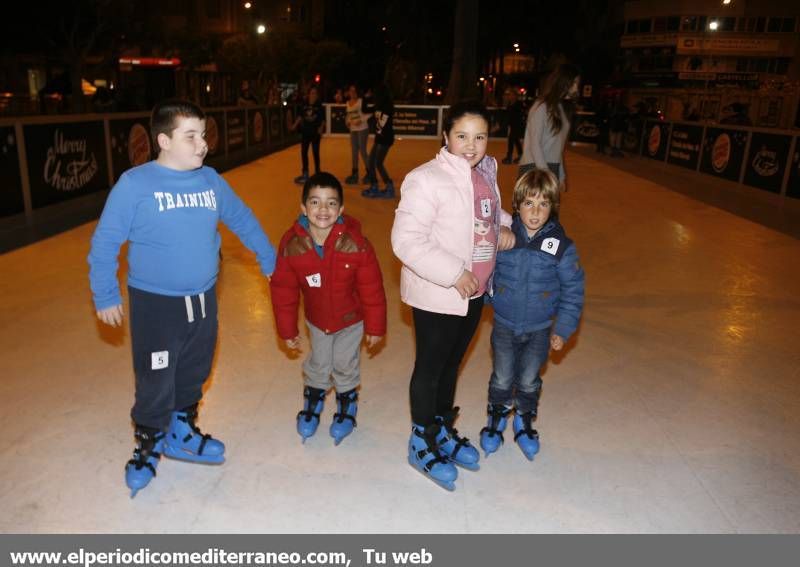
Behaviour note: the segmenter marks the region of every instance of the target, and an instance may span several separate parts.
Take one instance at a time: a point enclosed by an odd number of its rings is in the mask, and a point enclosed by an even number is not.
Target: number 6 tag
[[[551,237],[552,238],[547,238],[542,241],[541,250],[548,253],[552,255],[556,254],[560,243],[559,239]]]

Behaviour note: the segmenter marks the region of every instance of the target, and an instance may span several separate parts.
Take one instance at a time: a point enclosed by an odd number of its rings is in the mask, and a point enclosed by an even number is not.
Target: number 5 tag
[[[557,252],[560,243],[559,239],[551,237],[543,240],[540,249],[545,252],[555,255]]]
[[[169,351],[160,351],[156,352],[151,352],[151,370],[157,370],[167,368],[168,366]]]

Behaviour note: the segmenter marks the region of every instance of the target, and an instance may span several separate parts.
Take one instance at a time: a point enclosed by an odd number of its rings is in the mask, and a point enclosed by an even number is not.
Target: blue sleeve
[[[573,244],[568,247],[561,259],[558,266],[558,275],[560,283],[560,299],[553,333],[562,337],[566,341],[576,330],[583,309],[584,299],[585,276],[579,260],[576,248]]]
[[[247,248],[255,253],[262,272],[266,276],[270,276],[275,269],[276,255],[274,248],[270,242],[252,211],[238,196],[222,177],[218,176],[218,184],[222,198],[220,202],[220,219],[240,240]]]
[[[90,285],[96,310],[100,310],[122,304],[117,273],[119,264],[118,259],[120,247],[128,239],[136,207],[136,193],[128,175],[123,175],[111,191],[91,240],[91,248],[88,256]]]

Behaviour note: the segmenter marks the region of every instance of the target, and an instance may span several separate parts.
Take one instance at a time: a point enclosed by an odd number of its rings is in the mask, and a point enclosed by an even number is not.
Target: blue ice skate
[[[316,432],[324,405],[326,391],[308,386],[307,386],[304,389],[304,409],[297,413],[297,431],[301,436],[304,444],[306,439],[313,436]]]
[[[540,449],[538,432],[532,428],[532,421],[534,417],[532,413],[525,413],[521,414],[517,413],[514,418],[513,424],[513,428],[515,435],[515,440],[526,457],[532,461],[534,457]]]
[[[459,408],[457,406],[443,415],[436,417],[436,422],[440,427],[436,440],[442,452],[449,460],[457,465],[469,470],[477,470],[481,467],[478,462],[480,458],[478,450],[471,444],[467,438],[460,437],[453,424],[458,415]]]
[[[196,425],[197,413],[197,403],[182,410],[172,412],[170,423],[165,441],[164,454],[168,457],[191,462],[210,464],[219,464],[224,462],[224,455],[225,447],[223,443],[207,434],[203,434]]]
[[[441,427],[435,423],[424,428],[414,423],[409,441],[409,451],[408,460],[409,464],[421,473],[446,490],[451,491],[455,490],[455,483],[458,473],[456,468],[440,450],[435,439]]]
[[[335,439],[335,445],[337,445],[346,437],[350,434],[357,425],[356,420],[358,394],[355,389],[345,392],[336,394],[336,399],[338,408],[338,412],[334,414],[334,418],[330,428],[330,435]]]
[[[156,475],[156,469],[160,461],[161,454],[163,450],[165,434],[160,430],[141,426],[136,426],[135,437],[138,444],[133,453],[133,458],[126,463],[125,472],[126,483],[131,492],[131,498],[135,497],[138,491],[147,486]]]
[[[485,452],[485,456],[497,451],[504,441],[503,434],[507,424],[508,416],[511,412],[511,408],[500,404],[491,404],[487,407],[488,419],[487,427],[482,428],[480,435],[480,446]]]

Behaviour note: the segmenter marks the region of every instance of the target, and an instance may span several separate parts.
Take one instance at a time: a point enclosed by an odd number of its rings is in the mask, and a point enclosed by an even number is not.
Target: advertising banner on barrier
[[[667,159],[668,163],[688,168],[693,170],[697,168],[703,136],[703,127],[696,125],[679,124],[675,123],[672,127],[672,132]]]
[[[267,108],[267,122],[269,126],[268,131],[268,142],[271,148],[280,145],[283,141],[283,131],[281,127],[281,112],[279,106],[272,106]]]
[[[13,127],[0,127],[0,177],[3,181],[0,191],[0,218],[24,212],[24,204],[15,130]]]
[[[780,192],[784,175],[789,158],[789,153],[792,137],[788,135],[772,134],[760,132],[753,132],[746,162],[743,182],[748,185],[776,193]]]
[[[248,148],[260,148],[266,146],[267,142],[266,108],[249,108],[247,111],[247,126]]]
[[[215,112],[206,112],[206,141],[208,145],[208,153],[204,163],[219,170],[225,162],[225,145],[226,139],[225,120],[225,116],[224,112],[219,111]]]
[[[597,122],[597,115],[593,112],[577,112],[573,118],[570,139],[576,142],[593,143],[597,143],[600,132]]]
[[[700,171],[738,182],[748,135],[748,131],[708,127],[706,131],[701,152]]]
[[[24,126],[24,134],[33,209],[108,189],[108,166],[106,158],[104,126],[101,120],[87,122],[59,123],[28,125]]]
[[[244,150],[246,141],[246,127],[245,110],[230,110],[226,112],[226,130],[227,150],[229,154],[235,152]]]
[[[346,121],[346,106],[342,104],[343,105],[330,105],[331,115],[330,134],[348,134],[349,132]]]
[[[419,107],[395,106],[394,125],[395,134],[399,136],[407,135],[424,136],[436,136],[438,124],[438,107]]]
[[[641,155],[660,161],[664,161],[667,151],[667,143],[669,138],[670,128],[671,124],[658,121],[647,121],[645,125],[645,137]]]
[[[124,171],[147,162],[156,157],[156,150],[153,146],[149,130],[149,116],[144,116],[139,118],[111,120],[109,122],[111,149],[111,164],[114,182],[118,180]]]
[[[792,154],[789,166],[791,168],[788,182],[786,196],[794,198],[800,198],[800,146],[800,138],[796,138],[794,150]]]

